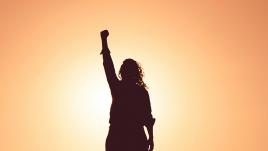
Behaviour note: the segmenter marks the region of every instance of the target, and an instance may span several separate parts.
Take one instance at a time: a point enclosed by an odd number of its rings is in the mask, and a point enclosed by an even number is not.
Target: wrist
[[[107,41],[107,37],[101,37],[102,42],[103,41]]]

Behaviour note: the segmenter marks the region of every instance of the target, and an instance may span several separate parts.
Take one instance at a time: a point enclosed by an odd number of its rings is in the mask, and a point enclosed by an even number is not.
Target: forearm
[[[101,39],[102,41],[102,49],[101,54],[106,53],[110,53],[110,51],[108,47],[108,45],[107,38],[103,38]]]
[[[107,38],[103,38],[101,39],[102,41],[102,49],[108,49],[108,45]]]
[[[146,127],[149,135],[149,139],[153,139],[154,138],[153,131],[153,125],[147,125]]]
[[[147,141],[148,141],[148,151],[153,151],[154,147],[154,142],[153,129],[153,125],[146,125],[147,131],[148,131],[149,137]]]
[[[106,73],[110,73],[107,75],[115,74],[114,64],[113,63],[112,58],[110,54],[110,49],[109,51],[108,45],[107,38],[102,38],[102,49],[101,53],[103,57],[103,61]]]

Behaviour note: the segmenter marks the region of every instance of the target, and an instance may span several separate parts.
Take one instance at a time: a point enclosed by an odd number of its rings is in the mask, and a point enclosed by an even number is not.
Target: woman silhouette
[[[154,147],[153,136],[153,127],[155,120],[152,116],[149,95],[146,89],[146,85],[143,81],[143,72],[141,67],[136,61],[132,59],[128,59],[124,60],[121,66],[119,73],[120,80],[117,78],[107,42],[107,38],[109,34],[108,30],[101,31],[102,47],[103,63],[107,80],[111,91],[112,98],[112,102],[110,110],[110,119],[109,121],[110,125],[108,135],[106,139],[106,151],[152,151]],[[148,141],[145,133],[143,126],[145,126],[148,132],[149,136]]]

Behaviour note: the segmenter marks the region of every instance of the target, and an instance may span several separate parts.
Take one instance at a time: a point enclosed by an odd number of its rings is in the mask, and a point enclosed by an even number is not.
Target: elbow
[[[147,127],[153,127],[155,123],[156,119],[155,118],[151,118],[146,120],[144,125]]]

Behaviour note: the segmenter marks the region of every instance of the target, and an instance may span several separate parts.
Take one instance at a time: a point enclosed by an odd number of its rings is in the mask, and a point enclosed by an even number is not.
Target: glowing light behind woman
[[[110,47],[113,51],[111,55],[116,56],[114,64],[117,71],[125,58],[132,57],[139,61],[146,70],[144,80],[148,86],[152,103],[153,113],[157,120],[155,127],[155,151],[171,150],[206,151],[250,151],[254,150],[267,151],[268,130],[267,89],[267,49],[267,3],[255,1],[184,1],[136,1],[106,1],[68,2],[46,1],[42,2],[34,1],[0,1],[0,41],[0,71],[0,151],[69,151],[104,150],[104,144],[107,132],[109,114],[110,98],[109,88],[105,80],[104,72],[99,70],[102,66],[102,59],[95,53],[101,49],[98,37],[99,31],[104,28],[108,28],[114,33],[111,38]]]

